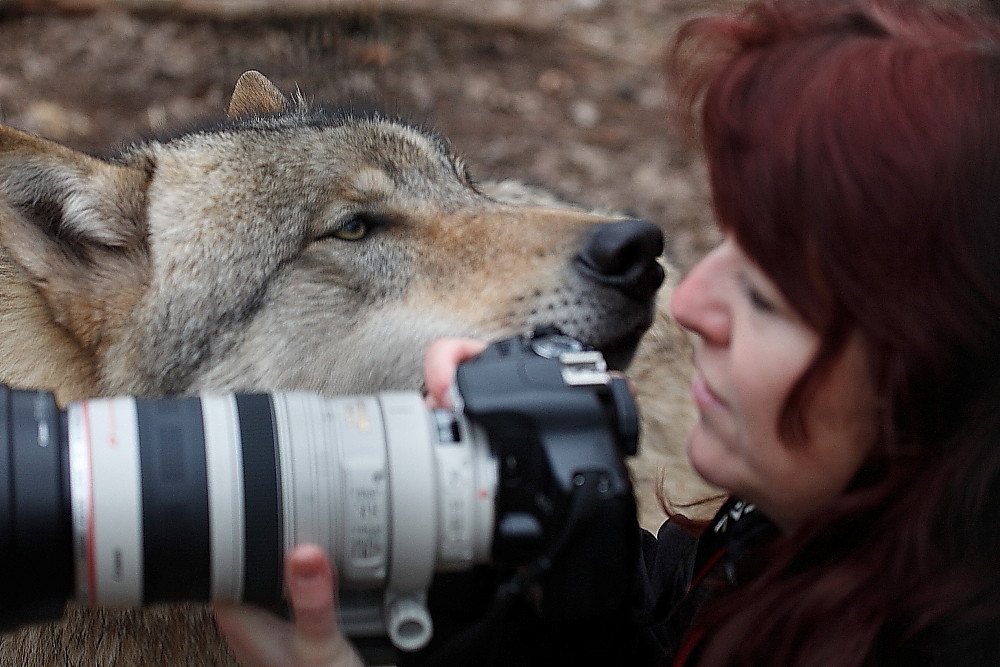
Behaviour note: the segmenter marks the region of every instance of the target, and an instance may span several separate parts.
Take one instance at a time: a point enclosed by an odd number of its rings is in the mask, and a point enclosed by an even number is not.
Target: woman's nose
[[[675,289],[671,297],[670,307],[672,315],[681,326],[700,336],[707,344],[726,345],[729,341],[731,322],[730,312],[721,290],[720,266],[714,260],[712,252],[695,265]]]

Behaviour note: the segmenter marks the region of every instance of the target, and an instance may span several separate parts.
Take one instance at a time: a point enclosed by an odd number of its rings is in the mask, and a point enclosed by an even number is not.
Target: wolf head
[[[444,139],[415,126],[376,115],[336,113],[290,101],[263,76],[250,71],[239,79],[225,123],[172,138],[139,143],[110,159],[100,159],[0,126],[0,382],[57,390],[62,400],[97,394],[180,394],[208,390],[244,391],[293,389],[353,393],[418,386],[421,350],[436,336],[460,335],[491,339],[550,324],[603,350],[614,366],[625,366],[653,317],[655,294],[663,279],[661,233],[650,223],[605,218],[565,206],[518,202],[475,182]]]

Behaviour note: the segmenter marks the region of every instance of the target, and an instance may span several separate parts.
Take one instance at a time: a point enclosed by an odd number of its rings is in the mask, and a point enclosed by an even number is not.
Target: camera
[[[428,409],[418,392],[388,392],[370,396],[323,397],[306,393],[207,395],[177,399],[110,398],[79,401],[60,411],[51,394],[0,388],[0,629],[59,618],[69,600],[88,605],[135,607],[173,601],[233,600],[272,606],[281,604],[283,555],[295,545],[309,540],[326,548],[340,573],[341,623],[352,638],[388,637],[399,650],[416,651],[429,643],[433,625],[426,595],[435,575],[487,565],[530,584],[540,614],[559,619],[598,615],[621,607],[628,594],[636,555],[628,550],[636,535],[635,503],[624,458],[636,452],[639,418],[625,379],[609,373],[601,354],[555,331],[498,341],[457,369],[454,411]]]

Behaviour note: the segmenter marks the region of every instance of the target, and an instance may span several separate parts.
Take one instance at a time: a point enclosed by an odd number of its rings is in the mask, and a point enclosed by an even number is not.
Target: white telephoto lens
[[[412,651],[428,643],[432,630],[425,596],[436,571],[463,571],[490,559],[498,471],[484,434],[454,414],[429,411],[414,391],[336,398],[294,392],[268,395],[210,395],[178,400],[97,399],[71,404],[68,409],[70,487],[77,600],[92,605],[133,606],[171,600],[279,601],[282,555],[300,543],[313,542],[326,549],[339,572],[342,619],[348,634],[356,636],[388,635],[398,647]]]
[[[137,606],[143,602],[143,547],[141,485],[137,423],[135,401],[129,397],[81,402],[70,405],[68,410],[71,488],[73,492],[71,501],[74,532],[73,540],[78,600],[92,605]]]
[[[203,415],[206,463],[209,498],[209,518],[211,546],[211,595],[213,600],[241,601],[243,597],[244,579],[245,522],[243,470],[239,419],[235,397],[231,395],[201,395],[201,404]]]
[[[349,636],[388,634],[396,645],[409,651],[423,646],[430,638],[430,618],[425,609],[426,593],[436,570],[465,570],[488,560],[492,539],[496,468],[484,439],[457,419],[455,440],[442,439],[420,395],[413,392],[388,392],[373,396],[325,398],[303,393],[274,394],[275,429],[279,443],[285,550],[307,541],[324,546],[339,569],[342,621]],[[381,613],[372,611],[373,590],[383,591]]]
[[[389,510],[387,463],[381,412],[374,397],[327,399],[304,393],[274,394],[276,431],[278,439],[283,498],[284,547],[286,551],[303,542],[314,542],[325,548],[337,566],[342,586],[349,589],[378,586],[384,581],[388,564]]]

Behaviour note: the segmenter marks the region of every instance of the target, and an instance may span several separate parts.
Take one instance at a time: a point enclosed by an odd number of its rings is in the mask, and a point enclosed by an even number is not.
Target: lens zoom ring
[[[245,520],[244,601],[271,606],[281,600],[282,585],[283,538],[282,531],[280,473],[272,404],[269,395],[238,395],[236,399],[242,444]]]

